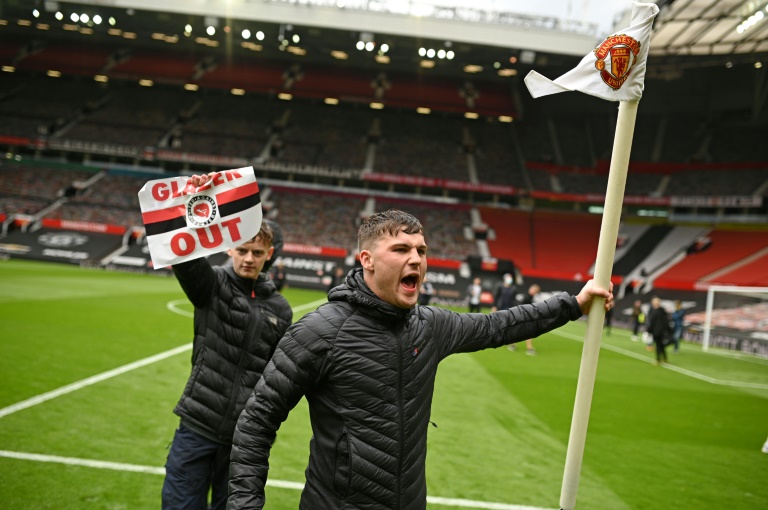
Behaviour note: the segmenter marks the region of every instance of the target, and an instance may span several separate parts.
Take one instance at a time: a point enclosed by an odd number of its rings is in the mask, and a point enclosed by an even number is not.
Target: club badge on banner
[[[252,166],[213,173],[204,185],[196,188],[187,177],[176,177],[149,181],[141,189],[138,194],[148,245],[153,265],[155,269],[206,256],[239,246],[256,235],[261,227],[262,211],[258,186]]]

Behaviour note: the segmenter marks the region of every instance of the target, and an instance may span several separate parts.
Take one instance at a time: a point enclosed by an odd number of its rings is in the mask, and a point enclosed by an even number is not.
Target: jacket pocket
[[[342,433],[336,444],[336,464],[334,472],[334,489],[341,498],[348,496],[351,480],[351,446],[349,437],[345,429]]]

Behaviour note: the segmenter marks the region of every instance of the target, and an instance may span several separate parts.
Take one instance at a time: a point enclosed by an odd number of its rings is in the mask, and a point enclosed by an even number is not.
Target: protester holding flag
[[[249,395],[271,357],[278,342],[292,321],[292,311],[286,299],[278,293],[265,270],[276,257],[272,228],[265,219],[256,235],[228,252],[231,258],[223,267],[212,267],[204,257],[174,264],[172,268],[183,290],[194,307],[194,333],[191,376],[174,411],[181,419],[171,445],[166,465],[166,476],[162,491],[162,506],[163,510],[192,509],[222,510],[226,504],[230,453],[235,424]],[[202,186],[207,176],[192,176],[193,186]],[[210,490],[211,494],[210,507],[207,500]]]
[[[578,318],[589,310],[594,298],[605,299],[605,309],[613,306],[613,294],[588,282],[576,297],[561,293],[539,303],[514,307],[487,314],[458,313],[434,306],[416,306],[427,268],[427,251],[422,224],[413,216],[401,211],[392,210],[373,214],[362,222],[358,234],[360,264],[328,295],[329,302],[297,321],[281,340],[238,421],[233,442],[228,510],[259,509],[264,508],[269,453],[279,427],[303,396],[307,399],[313,435],[300,507],[305,510],[350,508],[383,509],[426,509],[427,501],[425,462],[431,403],[438,363],[452,353],[476,351],[538,336]]]

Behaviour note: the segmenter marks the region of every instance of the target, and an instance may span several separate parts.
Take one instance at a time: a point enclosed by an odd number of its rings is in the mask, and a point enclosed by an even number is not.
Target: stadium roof
[[[15,40],[78,41],[82,44],[116,43],[225,58],[235,55],[292,63],[328,65],[392,72],[428,72],[433,75],[499,80],[527,72],[526,67],[534,67],[551,75],[568,69],[608,34],[601,34],[596,23],[587,23],[548,16],[539,16],[461,7],[435,7],[442,0],[423,0],[426,4],[404,0],[83,0],[78,2],[43,0],[0,0],[0,17],[10,20],[0,31],[0,38],[13,36]],[[678,78],[682,68],[768,62],[768,0],[657,0],[662,10],[655,22],[651,45],[653,64],[649,66],[649,77]],[[629,25],[629,10],[613,24],[618,28]],[[70,20],[74,13],[89,15],[88,22]],[[109,36],[107,21],[111,17],[116,19],[113,34]],[[98,13],[106,21],[100,26],[95,26],[92,19]],[[355,48],[360,43],[374,42],[371,50]],[[51,27],[45,34],[34,29],[42,24]],[[214,36],[204,33],[210,25],[216,29]],[[431,49],[436,53],[431,57],[418,54]],[[64,32],[61,27],[68,24],[77,28]],[[63,20],[54,20],[55,12],[61,12]],[[432,60],[433,68],[425,67],[424,60]],[[36,7],[39,16],[36,21],[31,14]],[[127,33],[135,34],[134,40],[125,40]],[[243,29],[251,32],[247,39],[243,37]],[[22,18],[31,22],[21,27]]]

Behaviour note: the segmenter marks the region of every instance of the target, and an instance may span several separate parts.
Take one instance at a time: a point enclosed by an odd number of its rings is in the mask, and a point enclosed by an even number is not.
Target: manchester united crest
[[[609,86],[615,90],[619,90],[628,78],[635,63],[640,50],[640,42],[629,36],[621,34],[612,36],[608,38],[599,46],[594,51],[596,58],[595,66],[600,73],[602,80]]]

